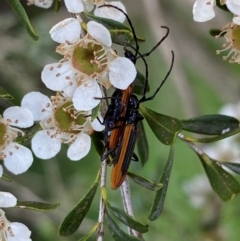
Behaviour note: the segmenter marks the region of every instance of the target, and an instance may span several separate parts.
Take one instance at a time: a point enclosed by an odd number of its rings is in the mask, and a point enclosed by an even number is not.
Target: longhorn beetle
[[[139,105],[142,103],[153,99],[159,91],[167,79],[172,69],[174,61],[174,54],[171,50],[172,56],[171,65],[165,77],[152,96],[146,97],[148,82],[148,66],[144,57],[148,56],[162,43],[169,33],[168,27],[163,26],[161,27],[167,29],[167,34],[148,52],[142,55],[139,51],[139,47],[135,31],[131,22],[127,14],[122,10],[117,7],[110,5],[104,5],[100,7],[112,7],[117,9],[125,15],[130,25],[136,46],[136,48],[128,44],[127,45],[135,51],[135,55],[125,47],[125,57],[129,58],[135,65],[138,58],[143,60],[145,67],[145,84],[142,98],[139,100],[132,92],[132,87],[131,85],[125,90],[116,89],[111,99],[111,102],[104,118],[104,122],[106,130],[105,139],[105,145],[106,151],[102,157],[102,161],[111,154],[113,154],[113,166],[111,174],[111,188],[115,189],[119,188],[125,179],[132,158],[137,159],[136,155],[134,155],[134,149],[137,137],[138,127],[138,122],[144,119],[143,117],[139,112]]]

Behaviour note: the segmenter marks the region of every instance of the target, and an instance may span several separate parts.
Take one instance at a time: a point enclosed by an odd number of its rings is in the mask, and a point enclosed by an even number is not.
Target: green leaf
[[[13,103],[6,99],[1,99],[0,97],[0,113],[2,113],[8,108],[14,105],[13,104]]]
[[[208,143],[210,143],[218,141],[234,135],[240,132],[240,127],[237,128],[231,131],[227,132],[225,132],[225,134],[220,135],[211,137],[203,138],[196,138],[184,135],[184,140],[191,142]]]
[[[140,110],[143,115],[144,116],[153,132],[160,142],[166,145],[171,145],[175,142],[177,135],[182,129],[182,125],[180,121],[178,119],[161,114],[158,113],[151,110],[147,108],[142,105],[140,105]]]
[[[91,136],[92,141],[95,147],[97,153],[99,157],[102,157],[104,148],[103,139],[104,141],[104,136],[103,132],[97,132],[95,131]]]
[[[96,118],[97,118],[98,115],[101,109],[101,101],[97,106],[92,109],[91,120],[92,121]]]
[[[225,4],[222,4],[220,3],[224,1],[222,0],[216,0],[216,5],[221,9],[225,11],[230,12]]]
[[[54,10],[57,14],[59,12],[61,5],[61,1],[59,0],[54,0]]]
[[[114,216],[121,222],[132,229],[133,229],[141,233],[145,233],[148,232],[148,225],[143,224],[137,221],[132,217],[125,212],[124,211],[112,206],[107,202],[106,203],[108,209],[111,213]]]
[[[76,231],[82,222],[88,211],[90,207],[97,190],[99,183],[100,177],[99,173],[97,179],[87,193],[77,204],[65,218],[60,225],[59,230],[59,235],[63,236],[67,236],[70,235]]]
[[[89,232],[85,235],[79,240],[77,241],[85,241],[89,239],[98,228],[100,224],[101,223],[96,223],[93,228],[92,228],[90,232]]]
[[[14,99],[12,95],[9,94],[4,88],[0,86],[0,98],[3,99],[10,100]]]
[[[240,174],[240,163],[236,163],[226,162],[221,162],[221,164],[225,166],[234,172],[238,174]]]
[[[117,44],[124,45],[129,44],[134,41],[133,35],[131,30],[132,29],[127,26],[117,21],[110,19],[99,17],[91,14],[87,12],[84,12],[83,15],[89,20],[93,20],[103,25],[110,31],[112,39],[113,42]],[[137,37],[137,40],[140,41],[145,41],[143,38]]]
[[[136,143],[139,156],[139,158],[141,162],[142,166],[144,166],[148,160],[149,152],[148,144],[144,128],[143,123],[141,120],[138,124],[138,132],[137,141]]]
[[[26,29],[29,34],[34,40],[38,40],[39,38],[39,37],[35,31],[32,26],[25,10],[21,4],[19,0],[7,0],[8,3],[11,7],[19,19]]]
[[[129,172],[127,174],[134,182],[147,189],[154,191],[160,190],[163,186],[163,184],[161,183],[156,183],[152,181],[149,179],[144,178],[144,177],[136,175],[136,174]]]
[[[140,241],[140,239],[136,238],[137,237],[131,236],[129,235],[119,228],[112,218],[110,216],[108,212],[107,211],[105,216],[112,236],[115,241]]]
[[[33,137],[38,131],[42,130],[42,128],[40,124],[41,123],[35,123],[33,126],[24,130],[25,135],[17,138],[16,141],[16,142],[21,143],[23,143],[33,138]]]
[[[143,93],[145,85],[145,77],[142,73],[137,70],[137,74],[135,78],[135,79],[132,84],[133,88],[133,92],[138,95],[142,95],[145,93]],[[146,93],[149,92],[149,83],[147,86],[147,89]]]
[[[159,182],[162,183],[163,183],[163,188],[157,191],[151,208],[150,213],[148,217],[149,220],[153,221],[155,220],[161,215],[163,208],[166,194],[169,180],[172,168],[173,160],[173,148],[171,145],[169,156],[163,172]]]
[[[113,29],[109,30],[109,31],[111,35],[112,42],[116,44],[125,46],[125,45],[133,43],[135,41],[133,36],[132,32],[131,32],[128,30],[116,30]]]
[[[225,35],[219,35],[222,31],[218,29],[211,29],[209,32],[210,35],[214,37],[217,36],[222,37]]]
[[[6,181],[11,182],[12,182],[12,179],[6,175],[4,173],[1,178]]]
[[[55,204],[51,204],[39,202],[27,201],[18,201],[15,207],[26,209],[28,209],[36,211],[50,211],[55,209],[60,205],[59,203]]]
[[[207,175],[211,185],[213,189],[223,201],[227,201],[233,198],[238,194],[240,193],[240,185],[234,177],[232,176],[226,171],[217,163],[209,157],[204,153],[200,155],[199,153],[196,153],[201,161],[202,164]]]
[[[229,132],[239,127],[239,122],[236,118],[224,115],[217,114],[215,115],[207,115],[189,119],[187,120],[183,120],[182,123],[182,128],[187,131],[201,134],[212,135],[220,135],[226,133],[224,132]]]

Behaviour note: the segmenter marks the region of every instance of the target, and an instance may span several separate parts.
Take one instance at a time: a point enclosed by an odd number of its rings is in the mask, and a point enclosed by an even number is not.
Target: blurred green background
[[[139,50],[143,53],[149,51],[166,32],[159,27],[163,25],[170,27],[170,35],[158,49],[147,59],[150,73],[150,88],[152,92],[164,77],[170,65],[171,55],[170,50],[174,51],[176,57],[174,67],[169,79],[155,99],[145,104],[155,111],[181,119],[202,115],[217,113],[220,107],[226,103],[238,101],[240,92],[239,79],[239,66],[223,61],[219,55],[215,55],[215,51],[222,48],[223,39],[216,39],[208,34],[210,29],[222,27],[231,20],[232,15],[215,8],[217,17],[206,23],[195,23],[192,18],[192,6],[194,1],[152,0],[125,0],[124,3],[138,35],[146,39]],[[194,153],[178,139],[175,145],[174,163],[163,212],[159,219],[153,222],[148,221],[147,217],[154,197],[154,193],[143,189],[130,181],[133,198],[134,208],[137,220],[148,223],[150,227],[149,233],[144,234],[145,240],[190,241],[207,241],[214,240],[223,241],[227,240],[238,241],[240,236],[240,212],[239,197],[224,204],[217,196],[210,192],[207,197],[207,203],[200,208],[195,208],[190,202],[189,196],[183,191],[183,184],[199,174],[203,173],[203,168]],[[67,146],[63,146],[61,152],[54,158],[50,160],[40,160],[36,158],[29,171],[18,176],[5,172],[15,180],[11,183],[0,181],[1,191],[10,191],[20,200],[43,201],[53,203],[61,203],[60,208],[48,213],[41,213],[27,210],[11,209],[6,210],[9,221],[24,222],[32,231],[32,240],[53,240],[68,241],[77,240],[90,230],[97,220],[99,203],[99,192],[97,193],[89,213],[80,228],[74,235],[67,237],[59,237],[57,233],[58,227],[62,220],[86,192],[93,182],[101,163],[93,147],[90,154],[82,160],[76,162],[68,160],[66,156]],[[63,5],[60,12],[56,14],[52,9],[46,10],[31,6],[26,8],[35,29],[40,36],[39,41],[33,41],[18,20],[5,1],[1,1],[0,14],[0,83],[7,91],[15,97],[14,104],[19,105],[23,95],[31,91],[39,91],[48,95],[54,94],[45,88],[41,80],[41,71],[46,64],[58,62],[62,56],[55,53],[56,43],[52,41],[48,32],[54,24],[70,16]],[[159,179],[168,155],[169,147],[165,146],[158,141],[144,120],[145,127],[150,148],[148,162],[143,169],[139,163],[132,162],[130,169],[155,181]],[[116,206],[122,207],[120,191],[112,191],[109,186],[108,196],[111,203]],[[105,240],[112,240],[109,231],[106,227]],[[144,66],[139,62],[137,68],[144,73]],[[123,47],[116,47],[119,53]],[[88,240],[96,240],[95,235]]]

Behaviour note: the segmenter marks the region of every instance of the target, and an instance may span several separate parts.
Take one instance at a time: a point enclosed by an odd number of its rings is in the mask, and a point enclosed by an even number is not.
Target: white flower
[[[31,241],[32,239],[30,238],[31,232],[24,224],[16,222],[9,222],[6,217],[4,211],[0,209],[0,240],[5,241]]]
[[[4,164],[8,170],[15,174],[20,174],[28,170],[31,165],[33,161],[33,157],[31,151],[27,148],[13,141],[18,137],[18,133],[24,135],[22,131],[14,127],[26,128],[33,125],[33,115],[28,109],[15,106],[16,107],[11,107],[5,110],[2,118],[0,115],[0,159],[4,160]]]
[[[38,7],[44,8],[46,9],[51,7],[52,6],[53,0],[28,0],[28,5],[34,5]]]
[[[240,1],[238,0],[226,0],[226,5],[229,10],[234,14],[238,16],[240,16]]]
[[[232,104],[234,103],[226,104],[220,109],[219,113],[225,115],[232,116],[240,120],[240,102],[236,102],[238,103]]]
[[[215,0],[196,0],[193,6],[193,17],[194,21],[199,22],[203,22],[208,21],[215,17],[215,13],[213,8],[215,4]]]
[[[17,204],[17,200],[15,196],[8,192],[0,192],[0,207],[5,208],[9,207],[13,207]]]
[[[60,95],[52,97],[52,101],[46,96],[38,92],[31,92],[24,96],[22,101],[22,105],[30,110],[33,114],[35,120],[40,120],[43,130],[37,132],[35,136],[32,139],[32,149],[36,156],[42,159],[48,159],[53,157],[61,150],[61,143],[65,143],[69,145],[69,148],[67,154],[70,159],[75,161],[80,159],[87,155],[90,149],[91,141],[89,134],[91,134],[95,125],[91,125],[90,116],[92,111],[78,111],[73,108],[73,101],[69,98],[64,98]]]
[[[55,42],[62,43],[67,42],[65,41],[73,42],[79,39],[81,34],[82,30],[80,23],[80,21],[74,18],[68,18],[64,20],[55,25],[50,31],[49,34],[50,32],[51,37]]]
[[[88,34],[83,38],[76,41],[76,36],[70,35],[69,39],[66,39],[67,35],[61,36],[61,32],[67,31],[68,32],[74,31],[72,24],[68,24],[72,21],[68,20],[66,25],[64,24],[59,24],[50,31],[55,32],[54,39],[59,41],[64,40],[61,45],[57,47],[57,52],[65,56],[60,63],[49,64],[45,66],[42,72],[42,80],[49,89],[56,91],[61,91],[66,96],[73,98],[74,107],[78,110],[90,110],[99,104],[100,100],[93,97],[101,98],[102,94],[99,86],[97,82],[108,88],[112,85],[119,89],[125,89],[132,83],[136,76],[136,69],[134,64],[127,58],[117,56],[115,52],[111,48],[112,43],[111,36],[107,28],[97,22],[89,21],[87,25]],[[83,107],[80,103],[86,102],[86,95],[88,99],[87,106]],[[66,30],[61,31],[61,28]],[[82,94],[84,90],[84,96]]]
[[[197,175],[190,180],[184,183],[182,187],[183,187],[183,189],[188,195],[190,199],[190,201],[193,206],[193,207],[198,208],[204,207],[207,203],[208,202],[208,198],[213,192],[211,188],[210,184],[206,176],[207,175]]]
[[[126,10],[124,5],[119,1],[110,1],[110,2],[102,0],[65,0],[65,4],[67,8],[68,11],[72,13],[79,13],[84,11],[84,10],[89,12],[93,10],[95,4],[97,6],[96,7],[94,11],[94,15],[105,18],[114,19],[112,20],[118,21],[123,23],[124,22],[126,18],[124,14],[116,8],[106,7],[99,8],[99,6],[110,5],[116,6],[122,10],[126,13]]]
[[[84,11],[84,6],[82,0],[65,0],[65,4],[67,8],[67,10],[71,13],[79,13]]]
[[[115,1],[107,2],[105,0],[105,3],[99,4],[97,4],[95,9],[94,11],[94,15],[105,18],[113,19],[114,20],[122,23],[124,22],[126,18],[124,14],[122,12],[115,8],[109,7],[103,7],[99,8],[100,6],[104,6],[105,4],[115,6],[119,8],[125,12],[126,14],[126,10],[124,5],[119,1]]]

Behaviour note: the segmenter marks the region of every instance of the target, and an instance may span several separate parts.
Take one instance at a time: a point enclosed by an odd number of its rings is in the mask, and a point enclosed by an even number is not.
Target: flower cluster
[[[6,218],[5,213],[1,208],[0,210],[0,240],[7,241],[17,241],[22,240],[27,241],[31,241],[32,239],[30,238],[31,232],[24,224],[17,222],[11,222]],[[11,193],[5,192],[0,192],[0,207],[3,208],[13,207],[17,204],[17,200],[15,196],[14,197]]]
[[[67,10],[71,13],[76,14],[80,13],[84,11],[90,12],[93,11],[94,15],[101,17],[112,19],[120,22],[124,22],[125,20],[125,15],[119,11],[113,8],[98,8],[101,6],[110,4],[119,8],[126,12],[126,10],[123,4],[119,1],[110,1],[110,2],[102,0],[65,0],[65,4],[67,8]],[[44,8],[46,9],[51,7],[53,3],[53,0],[27,0],[27,4],[30,5],[34,5],[38,7]]]
[[[229,50],[230,50],[227,56],[223,56],[223,60],[227,60],[230,56],[230,63],[240,63],[240,44],[239,40],[240,28],[240,1],[238,0],[221,0],[221,4],[226,6],[229,11],[234,14],[232,21],[222,28],[220,28],[221,32],[220,34],[215,37],[218,38],[223,35],[224,35],[226,41],[227,42],[223,44],[223,49],[221,50],[217,50],[216,53],[219,54],[224,51]],[[215,17],[214,6],[216,5],[216,1],[214,0],[196,0],[193,6],[193,17],[194,21],[199,22],[205,22],[210,20]]]
[[[24,136],[24,132],[17,128],[25,128],[29,127],[33,125],[33,115],[28,109],[20,107],[14,106],[9,108],[4,111],[3,116],[0,115],[0,159],[4,161],[4,164],[8,170],[15,174],[20,174],[26,171],[32,165],[33,159],[32,152],[27,148],[15,142],[17,137],[20,135]],[[2,167],[0,164],[0,178],[3,173]]]
[[[101,24],[94,21],[89,21],[86,25],[87,32],[81,28],[82,21],[78,18],[81,16],[76,14],[77,18],[69,18],[64,20],[57,24],[50,30],[50,34],[53,40],[60,44],[57,48],[56,52],[62,55],[62,59],[57,63],[47,64],[44,68],[41,76],[42,80],[46,87],[54,91],[57,91],[56,95],[50,98],[38,92],[32,92],[25,95],[22,101],[21,106],[30,110],[33,115],[34,121],[40,121],[43,130],[39,131],[32,139],[32,149],[35,155],[42,159],[48,159],[53,157],[61,150],[61,143],[69,144],[67,155],[70,160],[78,160],[87,155],[90,149],[91,143],[90,135],[95,131],[102,131],[105,127],[101,125],[103,118],[98,110],[103,96],[101,86],[107,88],[111,86],[120,89],[125,89],[132,83],[136,76],[136,72],[135,65],[128,58],[118,56],[112,48],[112,42],[111,35],[108,29]],[[68,11],[75,13],[84,10],[79,7],[91,2],[98,7],[100,1],[65,1]],[[107,6],[100,9],[110,9],[102,12],[108,15],[111,8]],[[91,114],[97,110],[97,115]],[[102,0],[100,4],[105,4]]]

